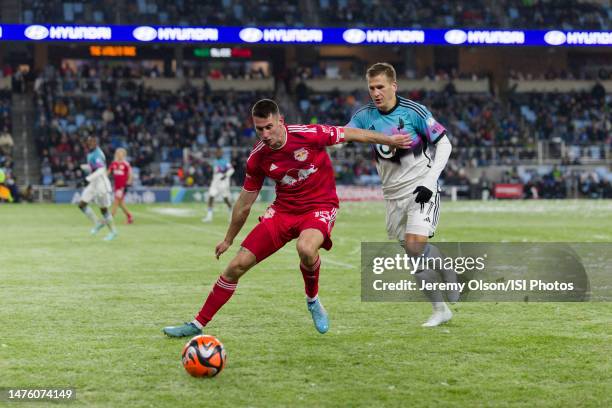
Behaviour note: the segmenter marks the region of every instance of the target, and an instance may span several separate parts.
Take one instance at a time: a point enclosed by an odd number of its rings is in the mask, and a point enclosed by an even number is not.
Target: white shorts
[[[429,202],[422,206],[415,202],[416,195],[414,194],[406,198],[394,200],[386,200],[386,206],[387,210],[386,223],[387,231],[389,239],[401,241],[405,240],[405,234],[409,233],[419,235],[426,236],[430,238],[434,236],[439,218],[440,208],[440,192],[438,191],[432,195],[432,197]]]
[[[110,190],[102,183],[89,183],[84,190],[81,197],[81,201],[88,203],[92,203],[92,202],[101,208],[107,208],[111,206],[112,200],[112,195]]]
[[[230,183],[227,181],[220,181],[211,183],[209,190],[209,197],[213,197],[218,198],[218,197],[225,198],[231,198]]]

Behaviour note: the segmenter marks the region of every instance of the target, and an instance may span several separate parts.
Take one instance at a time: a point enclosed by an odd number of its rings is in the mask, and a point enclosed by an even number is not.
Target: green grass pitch
[[[419,327],[431,311],[427,303],[361,303],[360,298],[360,241],[384,241],[384,203],[344,203],[333,234],[335,249],[323,255],[320,295],[330,314],[331,330],[324,336],[316,332],[306,308],[294,242],[246,274],[231,301],[222,309],[206,331],[222,340],[228,352],[228,367],[216,379],[192,379],[181,367],[180,352],[186,340],[165,338],[161,327],[190,320],[200,307],[216,277],[239,246],[240,239],[220,261],[214,260],[214,247],[226,232],[226,210],[218,204],[215,223],[202,225],[203,206],[133,205],[136,223],[127,227],[118,215],[119,239],[103,243],[104,230],[96,237],[89,236],[89,223],[74,205],[0,205],[0,330],[0,387],[76,387],[78,397],[73,406],[153,407],[394,406],[552,406],[611,406],[612,313],[609,303],[465,303],[453,307],[456,316],[450,324],[430,330]],[[436,241],[582,241],[612,242],[612,201],[543,201],[539,202],[444,202]],[[243,238],[265,207],[258,203],[239,238]],[[18,406],[44,406],[40,402]]]

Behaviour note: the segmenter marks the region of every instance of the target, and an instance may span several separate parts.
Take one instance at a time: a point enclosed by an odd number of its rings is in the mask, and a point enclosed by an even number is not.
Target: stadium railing
[[[398,78],[398,82],[400,82],[403,89],[418,89],[441,92],[450,84],[454,86],[456,91],[462,93],[482,93],[489,92],[489,79],[465,80],[461,79],[453,80],[439,80],[439,81],[424,79],[417,80],[402,78]],[[361,80],[325,79],[309,79],[304,82],[312,91],[324,93],[333,90],[337,90],[343,92],[350,92],[367,89],[365,79]]]
[[[233,79],[229,80],[223,79],[215,79],[207,80],[200,78],[186,78],[182,79],[174,78],[142,78],[142,82],[144,86],[155,90],[175,91],[186,85],[190,85],[196,87],[203,87],[206,81],[212,91],[274,91],[274,79],[270,78],[262,79]]]
[[[520,93],[529,93],[533,92],[550,93],[561,93],[578,92],[583,91],[587,92],[591,91],[598,82],[604,87],[607,93],[612,93],[612,80],[601,81],[593,80],[565,80],[561,79],[549,80],[544,79],[540,80],[524,80],[509,79],[509,87],[514,89],[515,92]]]
[[[235,91],[239,92],[262,91],[268,91],[270,92],[274,90],[274,81],[272,78],[260,79],[219,79],[207,80],[200,78],[153,78],[144,77],[140,78],[134,78],[118,79],[114,80],[121,87],[129,83],[137,85],[142,85],[147,88],[157,91],[175,92],[186,86],[204,88],[206,81],[211,91]],[[57,78],[55,82],[60,93],[64,92],[65,85],[70,84],[71,92],[77,92],[82,94],[91,93],[99,93],[102,89],[102,84],[104,80],[100,78],[81,78],[67,79]],[[10,77],[8,80],[8,86],[10,89]],[[2,89],[2,83],[0,83],[0,89]]]

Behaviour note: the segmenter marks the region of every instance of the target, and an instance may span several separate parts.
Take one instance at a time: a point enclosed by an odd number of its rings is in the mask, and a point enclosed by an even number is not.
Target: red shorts
[[[118,188],[115,188],[114,195],[114,196],[117,200],[122,201],[124,198],[125,194],[127,191],[127,187],[122,187]]]
[[[255,255],[257,262],[260,262],[277,251],[293,239],[298,238],[301,232],[307,229],[316,229],[322,232],[324,239],[322,246],[325,250],[330,250],[333,244],[331,240],[331,234],[335,221],[337,212],[337,208],[330,208],[318,210],[303,214],[297,215],[277,212],[270,206],[263,216],[259,218],[260,222],[248,235],[240,245],[249,250]]]

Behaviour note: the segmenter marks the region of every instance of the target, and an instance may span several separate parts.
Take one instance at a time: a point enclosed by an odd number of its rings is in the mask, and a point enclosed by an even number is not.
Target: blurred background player
[[[126,160],[127,152],[124,148],[118,148],[115,152],[114,160],[111,164],[108,170],[109,177],[112,174],[114,181],[114,199],[111,210],[112,215],[114,218],[118,207],[121,208],[127,219],[127,224],[133,224],[133,218],[131,213],[130,213],[125,204],[125,196],[128,186],[132,184],[132,170],[128,161]]]
[[[366,75],[371,102],[356,112],[346,126],[355,128],[376,130],[389,135],[400,133],[410,135],[415,141],[410,149],[396,149],[381,145],[375,145],[376,167],[381,179],[383,193],[387,209],[386,220],[389,239],[397,239],[404,245],[408,254],[415,257],[421,256],[435,258],[441,255],[434,245],[428,245],[428,239],[434,236],[439,217],[440,201],[438,178],[446,165],[452,149],[446,129],[434,119],[431,113],[422,105],[397,95],[397,84],[395,68],[387,63],[376,63],[368,69]],[[433,314],[422,326],[433,327],[452,319],[452,313],[444,301],[442,293],[438,290],[425,292],[433,307]],[[422,270],[415,273],[417,281],[437,281],[437,272],[432,270]],[[454,282],[456,278],[454,271],[442,271],[446,280]],[[458,292],[449,293],[449,300],[455,302],[458,298]]]
[[[222,197],[227,206],[231,217],[232,206],[230,184],[231,177],[234,173],[234,169],[230,162],[223,156],[223,151],[220,147],[216,152],[216,157],[213,164],[213,176],[209,190],[208,211],[207,216],[202,219],[203,222],[211,222],[213,219],[213,213],[214,201],[216,197]]]
[[[94,235],[107,225],[111,232],[104,239],[108,241],[112,240],[117,236],[117,232],[115,228],[112,215],[108,210],[111,203],[111,185],[107,173],[105,156],[102,150],[98,146],[96,137],[90,136],[86,140],[86,145],[89,151],[87,155],[87,164],[80,166],[86,171],[90,173],[86,178],[88,185],[84,190],[78,205],[82,212],[91,220],[94,225],[90,233]],[[92,209],[87,205],[92,201],[99,206],[103,217],[102,221],[98,220]]]
[[[248,270],[280,249],[293,239],[297,239],[297,251],[300,258],[300,269],[304,279],[307,307],[310,312],[317,330],[321,333],[327,332],[329,327],[328,316],[318,297],[318,286],[321,261],[319,255],[320,247],[330,251],[332,246],[331,235],[339,205],[333,168],[325,147],[349,141],[368,143],[381,143],[408,147],[409,138],[401,135],[391,137],[375,132],[322,125],[285,125],[276,103],[268,98],[257,102],[252,109],[252,118],[259,141],[253,148],[247,160],[246,175],[242,191],[234,207],[231,221],[224,240],[216,246],[215,252],[217,259],[230,247],[246,221],[266,176],[276,181],[276,199],[242,243],[239,251],[219,277],[200,311],[192,322],[164,328],[163,332],[172,337],[192,336],[200,333],[217,312],[232,296],[239,280]]]

